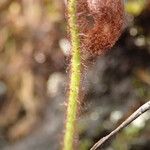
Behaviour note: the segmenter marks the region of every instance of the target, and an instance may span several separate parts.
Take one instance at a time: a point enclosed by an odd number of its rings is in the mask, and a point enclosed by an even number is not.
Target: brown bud
[[[78,24],[80,32],[81,43],[81,47],[84,54],[86,52],[90,55],[96,56],[99,55],[103,54],[113,46],[118,39],[122,32],[124,25],[125,16],[124,9],[124,4],[123,0],[78,0],[78,7],[77,5],[78,11],[77,9],[78,15]]]

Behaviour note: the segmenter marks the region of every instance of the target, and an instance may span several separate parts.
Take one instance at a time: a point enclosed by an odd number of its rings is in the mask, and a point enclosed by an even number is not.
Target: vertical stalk
[[[69,92],[68,103],[67,112],[66,125],[66,129],[64,137],[64,145],[63,150],[73,150],[74,137],[75,131],[75,124],[77,116],[77,106],[79,95],[80,84],[81,76],[81,64],[80,47],[80,43],[77,24],[77,19],[76,14],[77,10],[76,5],[77,7],[77,0],[68,0],[68,6],[67,4],[68,12],[68,21],[70,32],[71,43],[72,49],[71,67],[70,78]]]

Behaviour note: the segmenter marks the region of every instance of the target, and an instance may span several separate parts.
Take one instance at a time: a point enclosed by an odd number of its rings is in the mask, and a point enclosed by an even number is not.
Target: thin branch
[[[115,135],[124,128],[140,116],[145,112],[149,110],[150,110],[150,101],[149,101],[144,104],[138,109],[130,116],[119,126],[109,134],[98,141],[90,150],[95,150],[99,147],[105,142],[113,136]]]

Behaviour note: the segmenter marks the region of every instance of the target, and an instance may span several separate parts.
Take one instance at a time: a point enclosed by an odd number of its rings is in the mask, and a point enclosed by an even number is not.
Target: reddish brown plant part
[[[81,47],[83,54],[85,54],[89,56],[95,56],[99,55],[104,54],[113,46],[120,36],[124,27],[124,25],[125,17],[123,0],[78,0],[77,9],[77,14],[78,24],[80,35]]]

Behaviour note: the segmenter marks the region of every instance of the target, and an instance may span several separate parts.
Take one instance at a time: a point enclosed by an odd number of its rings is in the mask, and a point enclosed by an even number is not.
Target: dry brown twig
[[[132,114],[120,125],[114,130],[109,134],[101,139],[95,144],[94,145],[90,150],[95,150],[99,147],[105,142],[111,138],[112,136],[116,135],[116,134],[127,126],[136,119],[144,113],[149,110],[150,110],[150,101],[149,101],[144,104]]]

